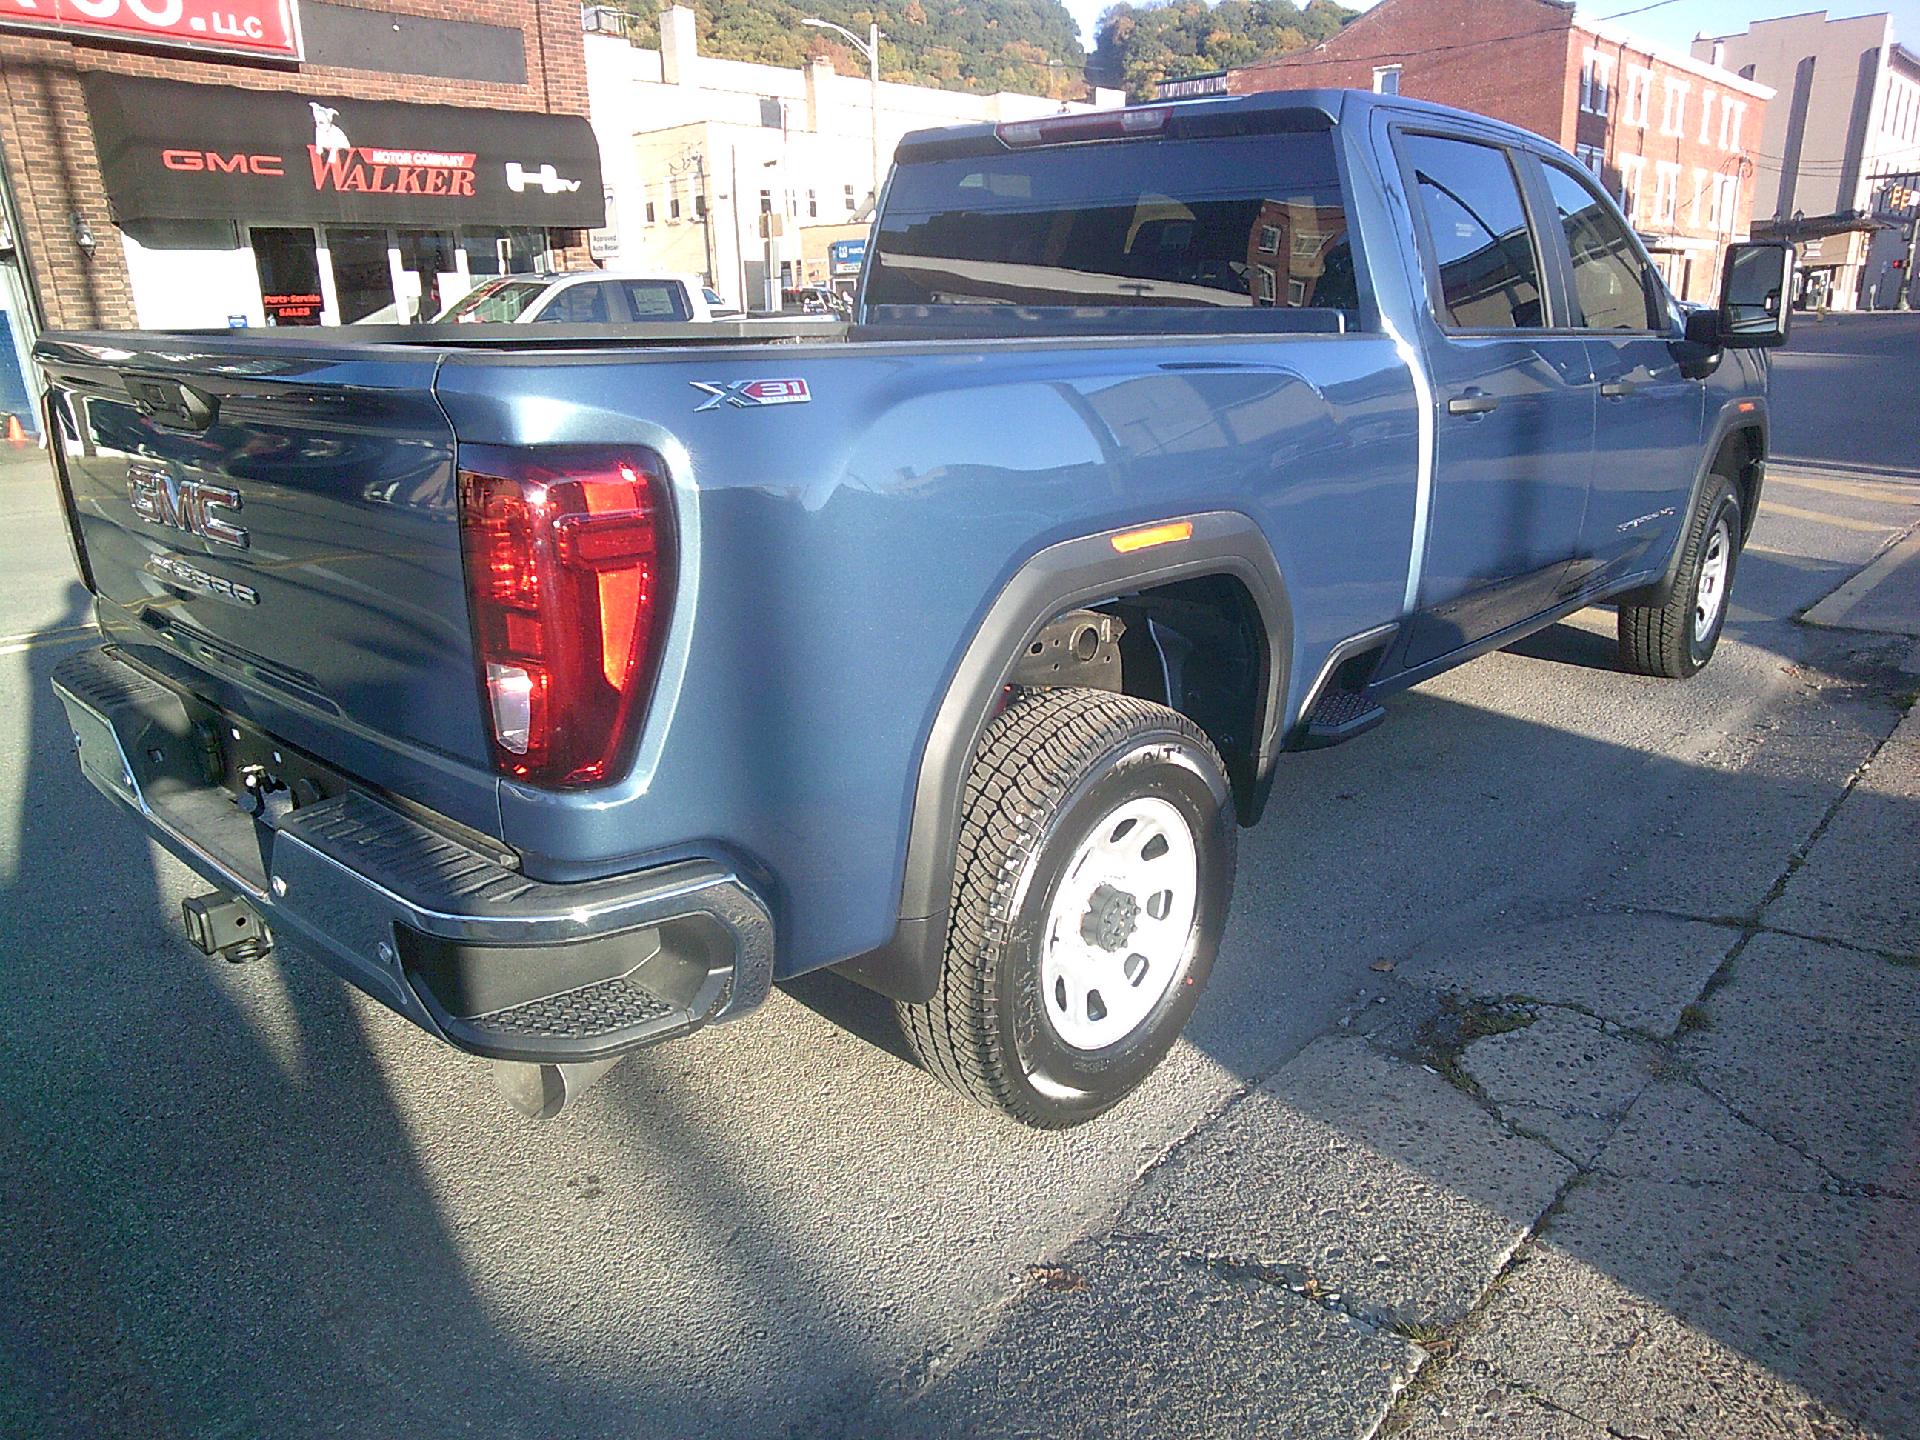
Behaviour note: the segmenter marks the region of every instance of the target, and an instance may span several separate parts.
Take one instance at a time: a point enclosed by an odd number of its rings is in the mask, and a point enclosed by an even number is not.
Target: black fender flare
[[[1758,453],[1763,470],[1754,482],[1755,511],[1764,479],[1764,464],[1769,451],[1770,430],[1766,399],[1753,396],[1728,397],[1714,419],[1693,480],[1672,549],[1658,581],[1614,598],[1616,603],[1663,605],[1672,592],[1685,547],[1688,518],[1694,514],[1714,465],[1727,440],[1738,431],[1751,430],[1759,435]],[[1749,533],[1757,514],[1743,517]]]
[[[1191,536],[1149,548],[1123,551],[1114,540],[1141,527],[1122,527],[1056,543],[1032,555],[1001,588],[949,678],[921,755],[915,786],[896,931],[884,946],[836,965],[838,972],[895,999],[922,1004],[935,993],[943,954],[965,777],[996,702],[1021,656],[1049,621],[1068,608],[1184,579],[1224,574],[1243,584],[1259,612],[1266,641],[1257,772],[1264,780],[1282,746],[1284,710],[1292,651],[1293,615],[1284,580],[1270,545],[1254,519],[1237,511],[1210,511],[1155,520],[1154,525],[1189,523]]]

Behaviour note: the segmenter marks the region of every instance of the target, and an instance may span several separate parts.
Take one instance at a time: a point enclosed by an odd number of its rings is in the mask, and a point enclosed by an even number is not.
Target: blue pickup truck
[[[38,347],[73,549],[103,636],[54,675],[85,776],[216,888],[185,905],[193,943],[228,960],[261,955],[277,932],[452,1046],[494,1059],[510,1099],[550,1114],[623,1053],[754,1011],[776,981],[829,965],[890,997],[925,1067],[962,1094],[1037,1127],[1086,1121],[1139,1085],[1180,1034],[1212,969],[1234,880],[1236,828],[1256,823],[1289,752],[1346,741],[1381,721],[1390,694],[1595,603],[1617,606],[1622,669],[1685,679],[1712,656],[1768,456],[1765,348],[1785,339],[1790,251],[1734,245],[1717,307],[1680,307],[1592,174],[1536,135],[1436,106],[1343,91],[1191,102],[914,134],[897,149],[850,322],[596,329],[465,326],[336,333],[53,334]]]

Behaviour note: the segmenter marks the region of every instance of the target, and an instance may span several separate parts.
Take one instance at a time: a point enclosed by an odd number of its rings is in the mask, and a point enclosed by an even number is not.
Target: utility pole
[[[1904,267],[1901,273],[1899,294],[1896,306],[1898,310],[1907,311],[1912,309],[1911,292],[1917,253],[1920,249],[1920,214],[1908,219]]]

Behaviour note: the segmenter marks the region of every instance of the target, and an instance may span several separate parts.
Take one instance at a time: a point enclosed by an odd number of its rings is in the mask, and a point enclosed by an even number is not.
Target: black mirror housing
[[[1720,349],[1722,344],[1720,311],[1716,308],[1702,307],[1688,310],[1685,316],[1684,338],[1689,344],[1710,349]]]
[[[1727,247],[1716,324],[1715,343],[1730,348],[1773,348],[1785,343],[1789,331],[1795,264],[1794,246],[1781,242],[1741,242]]]

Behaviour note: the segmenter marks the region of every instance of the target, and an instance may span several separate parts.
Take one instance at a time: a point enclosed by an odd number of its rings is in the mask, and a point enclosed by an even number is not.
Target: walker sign
[[[303,58],[297,0],[0,0],[0,28],[50,31],[166,47],[216,51],[297,61]]]
[[[462,225],[593,229],[605,220],[597,143],[584,117],[391,102],[180,83],[93,72],[81,77],[109,201],[116,221],[219,219],[264,222],[424,225],[439,228]]]

